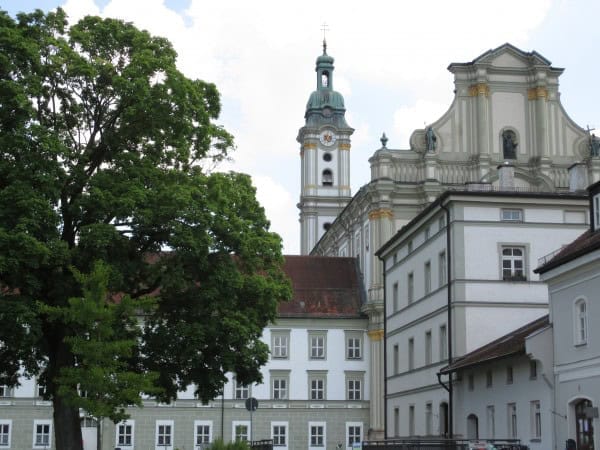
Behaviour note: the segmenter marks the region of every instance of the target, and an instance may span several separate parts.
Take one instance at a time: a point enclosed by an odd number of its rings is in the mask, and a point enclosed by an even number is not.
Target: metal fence
[[[516,439],[497,439],[475,440],[455,439],[433,438],[402,438],[400,439],[389,439],[381,441],[364,441],[362,444],[362,450],[527,450],[528,447],[520,444],[520,440]]]

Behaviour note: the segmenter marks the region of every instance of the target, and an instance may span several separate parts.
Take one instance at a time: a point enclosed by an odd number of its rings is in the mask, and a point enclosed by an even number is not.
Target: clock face
[[[335,134],[332,131],[328,130],[324,130],[320,135],[320,142],[325,146],[331,146],[335,143],[337,138]]]

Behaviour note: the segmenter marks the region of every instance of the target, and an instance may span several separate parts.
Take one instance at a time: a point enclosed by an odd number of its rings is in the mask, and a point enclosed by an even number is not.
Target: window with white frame
[[[440,253],[439,253],[438,257],[439,277],[439,285],[440,287],[446,284],[447,280],[447,273],[446,256],[446,252],[444,251]]]
[[[250,421],[233,421],[232,428],[232,441],[251,441],[250,430]]]
[[[442,361],[448,358],[448,354],[447,329],[445,324],[440,326],[439,331],[439,339],[440,361]]]
[[[424,263],[424,291],[425,295],[429,294],[431,291],[431,263],[432,262],[428,261]]]
[[[393,374],[398,374],[399,372],[399,347],[397,344],[393,346]]]
[[[353,331],[345,331],[346,349],[346,359],[362,359],[362,333]]]
[[[425,334],[425,364],[428,365],[432,363],[432,334],[431,330],[427,330]]]
[[[5,448],[7,449],[11,447],[11,438],[12,424],[12,420],[0,420],[0,448]]]
[[[320,447],[325,447],[326,438],[325,434],[326,430],[326,426],[324,422],[309,422],[309,448]]]
[[[588,335],[587,301],[583,298],[580,298],[575,301],[574,308],[574,320],[575,342],[576,345],[582,345],[587,343]]]
[[[541,433],[541,417],[540,402],[536,400],[530,402],[531,415],[531,437],[535,439],[541,439],[542,434]]]
[[[363,381],[364,377],[363,373],[355,372],[346,372],[346,390],[347,394],[346,396],[347,400],[362,400],[362,393]]]
[[[508,437],[515,439],[518,437],[517,431],[517,409],[515,403],[510,403],[507,405],[508,415]]]
[[[325,332],[318,331],[320,332],[309,332],[309,351],[310,359],[326,359],[326,336]]]
[[[203,447],[212,442],[212,421],[207,421],[195,420],[194,423],[194,442],[196,448]]]
[[[346,422],[346,447],[348,450],[352,448],[355,443],[357,444],[362,442],[362,432],[363,424],[359,422]]]
[[[413,405],[409,405],[409,413],[408,428],[409,428],[408,432],[409,436],[414,436],[415,434],[415,406]]]
[[[42,398],[45,396],[46,392],[46,386],[42,383],[41,383],[39,379],[36,379],[36,397],[41,398]]]
[[[397,282],[393,284],[392,295],[392,303],[393,311],[395,312],[399,310],[399,301],[398,288],[398,284]]]
[[[289,370],[284,371],[280,370],[274,370],[270,372],[271,377],[272,395],[272,399],[277,400],[283,400],[288,399],[289,379]]]
[[[414,300],[414,273],[412,272],[407,275],[407,299],[409,304],[413,302]]]
[[[425,406],[425,423],[426,435],[429,436],[433,435],[433,418],[432,403],[428,402]]]
[[[157,450],[166,450],[173,447],[174,420],[156,420],[156,436],[155,441]]]
[[[489,405],[486,407],[487,425],[487,435],[490,439],[495,437],[495,408],[493,405]]]
[[[399,408],[395,406],[394,411],[394,436],[399,436],[400,434],[400,417]]]
[[[273,359],[285,359],[289,358],[289,344],[290,334],[289,330],[271,330],[271,354]]]
[[[33,448],[38,449],[51,447],[52,422],[49,420],[34,420],[33,437]]]
[[[236,379],[234,379],[234,399],[245,399],[249,398],[250,392],[249,386],[244,384],[243,384]]]
[[[326,400],[326,372],[322,371],[309,371],[308,382],[309,380],[309,400]]]
[[[11,397],[12,395],[12,390],[9,386],[5,385],[0,385],[0,397]]]
[[[523,220],[523,210],[519,209],[506,208],[505,210],[504,207],[501,211],[501,221],[522,222]]]
[[[116,438],[115,447],[123,448],[124,447],[134,447],[134,420],[128,420],[118,423],[116,426]]]
[[[526,279],[525,274],[525,248],[517,246],[502,246],[502,274],[503,280],[512,281],[523,281]]]
[[[271,422],[271,434],[273,442],[273,446],[278,447],[288,447],[287,431],[288,427],[288,422]]]
[[[415,364],[414,359],[414,337],[413,339],[412,337],[408,339],[408,370],[413,370],[415,366],[413,365]]]

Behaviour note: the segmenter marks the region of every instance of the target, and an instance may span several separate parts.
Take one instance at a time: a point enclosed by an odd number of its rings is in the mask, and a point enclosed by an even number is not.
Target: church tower
[[[346,124],[344,100],[341,94],[333,90],[333,58],[327,54],[327,47],[324,39],[323,44],[323,54],[316,59],[317,89],[310,95],[305,114],[305,124],[299,131],[297,139],[301,147],[301,189],[299,202],[301,235],[301,254],[309,254],[324,233],[351,199],[350,176],[350,137],[354,130]]]

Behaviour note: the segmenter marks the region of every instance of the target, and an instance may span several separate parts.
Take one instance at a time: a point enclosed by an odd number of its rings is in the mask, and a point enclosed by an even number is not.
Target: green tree
[[[218,91],[213,84],[186,78],[176,67],[176,54],[169,42],[117,20],[87,17],[69,28],[63,10],[52,13],[19,14],[15,20],[0,10],[0,324],[0,384],[17,385],[21,371],[42,381],[53,404],[56,445],[59,450],[82,450],[79,407],[96,416],[122,420],[125,406],[140,403],[140,395],[152,395],[165,402],[175,398],[178,391],[192,384],[201,399],[214,398],[222,388],[226,372],[233,371],[241,382],[260,381],[260,366],[266,362],[269,349],[259,340],[265,325],[275,317],[277,302],[290,296],[290,286],[282,271],[281,239],[271,231],[248,175],[205,172],[202,164],[227,158],[233,138],[215,122],[221,109]]]

